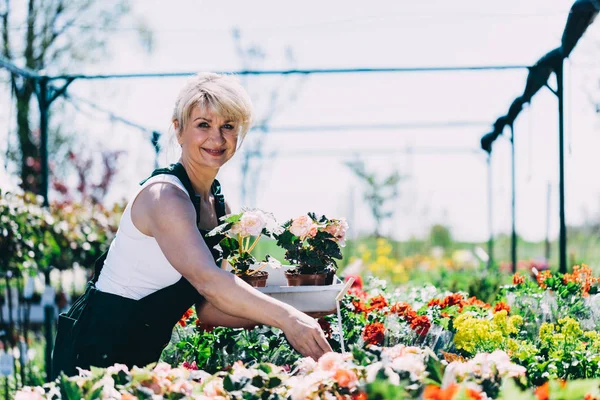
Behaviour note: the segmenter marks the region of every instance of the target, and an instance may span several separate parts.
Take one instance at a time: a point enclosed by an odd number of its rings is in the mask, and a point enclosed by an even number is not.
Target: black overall
[[[118,362],[131,367],[135,365],[142,367],[158,360],[164,347],[169,343],[173,327],[190,307],[205,300],[195,288],[183,277],[176,283],[151,294],[139,300],[135,300],[99,291],[95,286],[106,257],[106,253],[96,261],[94,276],[87,285],[85,293],[72,305],[69,311],[59,316],[57,334],[54,348],[51,375],[54,379],[62,372],[69,376],[77,374],[76,366],[87,369],[91,366],[106,367]],[[199,221],[199,199],[195,194],[187,173],[181,164],[177,163],[163,169],[156,169],[151,175],[168,174],[177,176],[186,188],[196,210],[197,222]],[[215,210],[218,218],[225,216],[225,205],[219,182],[215,180],[211,188],[215,201]],[[216,262],[218,254],[214,247],[222,237],[218,236],[206,237],[206,230],[201,232]]]

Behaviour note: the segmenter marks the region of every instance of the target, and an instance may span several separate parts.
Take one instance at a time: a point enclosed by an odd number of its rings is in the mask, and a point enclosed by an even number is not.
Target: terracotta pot
[[[239,276],[239,277],[250,285],[254,287],[265,287],[268,277],[268,272],[264,271],[259,271],[251,275],[245,275]]]
[[[286,271],[285,274],[288,282],[288,286],[325,286],[327,278],[327,273],[315,274],[305,274],[291,273]]]

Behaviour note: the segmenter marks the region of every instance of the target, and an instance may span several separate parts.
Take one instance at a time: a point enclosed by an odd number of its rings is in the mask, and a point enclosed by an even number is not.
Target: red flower
[[[427,334],[431,326],[431,322],[430,322],[428,317],[426,316],[416,316],[412,321],[410,324],[411,328],[418,334],[422,336]]]
[[[332,329],[330,323],[325,318],[321,318],[317,320],[319,321],[318,322],[325,335],[325,336],[327,339],[331,339],[332,331]]]
[[[400,302],[395,304],[390,307],[390,312],[404,318],[407,322],[411,323],[413,319],[417,317],[416,313],[409,304],[404,302]]]
[[[367,394],[364,392],[359,392],[354,394],[353,394],[351,399],[354,400],[368,400]]]
[[[366,344],[376,345],[380,345],[384,342],[385,330],[383,323],[375,322],[366,326],[363,332],[363,339]]]
[[[177,322],[183,327],[185,327],[187,324],[188,319],[193,315],[193,309],[191,308],[189,308],[183,315],[179,321]]]
[[[503,310],[506,310],[508,315],[510,312],[510,306],[507,304],[503,302],[499,302],[495,305],[494,309],[494,313],[496,313]]]
[[[363,281],[361,276],[359,275],[348,275],[347,277],[346,275],[345,281],[347,281],[351,278],[354,278],[354,281],[351,286],[351,289],[357,289],[362,290],[363,288]]]
[[[453,293],[453,294],[447,296],[443,301],[444,308],[449,307],[456,305],[458,305],[460,310],[461,309],[462,309],[465,303],[463,298],[461,294],[457,293]]]
[[[369,311],[376,310],[380,310],[388,306],[388,302],[386,300],[382,295],[377,295],[379,296],[373,297],[370,301],[370,306]]]

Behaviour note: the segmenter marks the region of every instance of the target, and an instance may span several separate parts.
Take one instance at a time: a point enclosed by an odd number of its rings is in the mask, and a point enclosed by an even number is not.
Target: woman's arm
[[[212,326],[220,326],[234,328],[252,328],[256,326],[258,322],[244,318],[236,317],[225,313],[218,309],[213,304],[206,302],[196,304],[196,311],[199,321],[204,324]]]
[[[215,307],[229,315],[254,321],[282,329],[293,347],[306,356],[310,356],[316,359],[324,353],[331,350],[318,323],[312,318],[288,305],[259,292],[231,273],[217,267],[205,242],[195,224],[196,214],[187,194],[169,183],[156,183],[143,190],[139,195],[134,204],[138,221],[146,228],[155,239],[169,262],[178,271]],[[135,214],[132,207],[132,219]]]

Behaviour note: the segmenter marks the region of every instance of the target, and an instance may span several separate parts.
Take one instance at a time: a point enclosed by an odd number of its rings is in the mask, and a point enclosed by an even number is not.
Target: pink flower
[[[313,238],[317,235],[318,231],[318,225],[313,223],[310,228],[307,235]]]
[[[289,229],[292,234],[299,237],[304,237],[309,234],[311,229],[314,224],[313,220],[307,215],[303,215],[294,219],[293,219],[292,223]]]
[[[190,370],[198,370],[198,365],[197,367],[196,361],[194,361],[190,364],[189,362],[185,361],[182,365],[182,367],[187,369]]]

